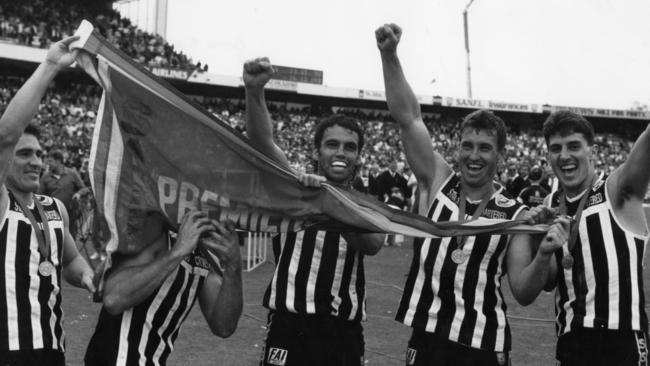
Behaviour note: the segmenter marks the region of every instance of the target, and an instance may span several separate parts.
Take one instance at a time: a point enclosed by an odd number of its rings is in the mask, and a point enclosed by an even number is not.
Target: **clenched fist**
[[[400,40],[402,34],[402,30],[397,24],[391,23],[378,27],[375,33],[377,44],[378,49],[382,52],[388,53],[395,52]]]
[[[246,61],[243,68],[243,78],[244,84],[247,89],[263,88],[265,84],[269,81],[274,72],[272,65],[267,57],[262,57]]]

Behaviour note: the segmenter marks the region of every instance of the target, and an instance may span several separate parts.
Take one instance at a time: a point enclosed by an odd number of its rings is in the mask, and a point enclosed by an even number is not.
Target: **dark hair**
[[[589,145],[593,145],[595,133],[590,122],[580,115],[570,111],[562,110],[551,113],[544,123],[543,128],[543,133],[547,144],[549,143],[549,139],[552,135],[559,134],[564,137],[573,133],[579,133],[583,135]]]
[[[61,162],[63,162],[64,158],[63,154],[61,151],[57,150],[53,150],[47,155],[52,159]]]
[[[315,148],[318,150],[320,147],[324,133],[326,129],[335,126],[339,126],[354,132],[358,135],[358,153],[362,150],[364,143],[364,136],[360,126],[354,118],[338,114],[334,115],[321,119],[316,128],[314,139]]]
[[[542,177],[543,173],[542,169],[538,166],[536,165],[531,168],[529,175],[529,179],[532,181],[539,181]]]
[[[485,110],[481,109],[473,112],[467,115],[463,120],[460,127],[461,135],[465,129],[471,129],[475,131],[485,131],[491,134],[495,134],[497,138],[497,147],[498,151],[504,150],[506,141],[506,129],[504,121],[489,110]]]
[[[28,134],[32,135],[38,139],[40,139],[41,135],[41,133],[40,129],[37,125],[33,124],[30,124],[26,126],[23,132],[24,134]]]

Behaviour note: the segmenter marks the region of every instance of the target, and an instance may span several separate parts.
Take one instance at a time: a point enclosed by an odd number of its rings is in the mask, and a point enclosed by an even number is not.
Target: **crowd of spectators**
[[[96,114],[98,108],[101,91],[100,87],[90,84],[70,84],[66,83],[65,87],[58,84],[48,90],[34,119],[41,128],[41,143],[45,152],[57,150],[64,152],[64,157],[67,164],[78,169],[82,167],[84,160],[88,160]],[[20,86],[26,81],[22,78],[5,78],[0,78],[0,113],[3,113],[8,103]]]
[[[334,112],[349,115],[359,120],[364,129],[365,145],[361,160],[362,167],[369,172],[374,165],[381,172],[395,161],[402,170],[406,165],[404,151],[396,126],[385,111],[370,112],[353,109],[335,109],[327,111],[320,110],[316,113],[308,106],[289,106],[284,103],[271,103],[269,107],[278,144],[286,153],[295,170],[304,171],[315,169],[313,155],[313,141],[309,138],[313,133],[317,120],[325,114]],[[89,157],[92,134],[101,91],[98,86],[91,84],[77,84],[66,82],[65,86],[56,82],[46,95],[35,118],[42,127],[42,144],[45,151],[59,150],[64,152],[66,164],[80,170]],[[545,161],[546,149],[541,131],[509,131],[506,147],[506,156],[499,169],[499,175],[513,174],[510,170],[525,166],[529,168],[535,165],[547,167],[547,173],[552,174]],[[425,123],[432,137],[432,145],[453,166],[455,162],[453,154],[455,141],[459,141],[459,116],[425,115]],[[595,140],[598,159],[596,163],[597,170],[609,173],[626,160],[633,142],[617,135],[598,133]],[[223,120],[238,132],[245,134],[244,100],[211,98],[200,101],[206,109]],[[7,103],[24,80],[24,78],[0,78],[0,112],[4,111]],[[507,176],[495,178],[505,181]]]
[[[181,51],[175,50],[174,46],[168,43],[160,36],[143,31],[137,27],[128,19],[121,16],[119,12],[102,6],[100,2],[77,0],[59,0],[55,1],[39,0],[23,0],[19,1],[5,0],[0,0],[0,39],[25,45],[42,48],[48,48],[50,44],[68,35],[72,35],[83,19],[90,20],[103,36],[131,57],[144,65],[155,67],[166,67],[186,69],[193,69],[200,67],[207,72],[207,65],[194,64],[192,60]]]
[[[367,175],[374,170],[378,173],[384,172],[392,162],[396,162],[403,173],[409,178],[409,171],[396,124],[391,119],[387,111],[372,111],[353,109],[335,108],[324,113],[338,113],[347,115],[358,119],[364,129],[365,145],[359,169],[360,174]],[[293,168],[298,171],[314,171],[316,163],[312,156],[314,145],[308,136],[313,136],[313,130],[323,111],[319,109],[316,113],[308,106],[292,106],[282,103],[270,103],[269,109],[273,123],[277,143],[286,154]],[[523,170],[528,171],[536,165],[543,170],[545,180],[552,181],[553,173],[546,159],[547,151],[541,128],[524,131],[511,128],[508,132],[505,150],[505,159],[501,161],[495,179],[505,186]],[[431,136],[432,145],[455,169],[454,144],[461,140],[458,128],[463,115],[428,115],[424,114],[423,118]],[[596,160],[596,171],[608,174],[625,161],[634,141],[613,133],[597,133],[595,138]],[[203,102],[205,107],[236,130],[245,134],[244,100],[211,99]],[[516,125],[517,121],[505,121],[511,127]],[[515,197],[518,192],[511,192]]]

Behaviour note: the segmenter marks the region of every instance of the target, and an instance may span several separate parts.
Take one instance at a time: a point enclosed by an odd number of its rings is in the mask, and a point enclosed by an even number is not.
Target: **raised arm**
[[[137,255],[123,259],[115,264],[106,278],[103,297],[103,303],[109,313],[116,315],[139,304],[152,294],[178,266],[182,260],[194,250],[202,234],[215,229],[211,221],[204,212],[194,210],[184,216],[180,225],[178,237],[173,247],[169,250],[167,234],[161,231],[156,240]]]
[[[428,197],[429,203],[434,193],[447,176],[451,173],[451,169],[440,155],[433,150],[430,136],[421,116],[419,103],[405,77],[397,53],[397,46],[400,40],[402,32],[400,27],[394,24],[387,24],[378,28],[375,33],[377,43],[381,56],[387,103],[392,116],[398,123],[407,159],[411,168],[417,179],[420,190]]]
[[[620,206],[620,204],[632,198],[642,201],[647,191],[650,180],[650,169],[647,168],[650,166],[650,124],[640,136],[635,143],[625,163],[612,174],[613,182],[616,186],[609,190],[610,196],[613,197],[615,206]]]
[[[243,72],[243,77],[246,93],[246,120],[247,134],[252,143],[265,154],[270,157],[288,167],[290,166],[285,154],[275,143],[273,137],[273,128],[268,110],[266,104],[264,93],[264,86],[270,79],[273,73],[273,69],[268,58],[264,57],[247,61],[244,65]]]
[[[75,59],[77,51],[70,51],[68,46],[79,37],[66,38],[53,44],[47,53],[46,58],[14,96],[0,119],[0,184],[4,184],[14,153],[14,149],[25,129],[37,111],[41,100],[47,88],[59,71],[71,65]]]
[[[237,235],[232,222],[221,223],[213,221],[217,229],[210,237],[202,240],[200,245],[204,246],[209,251],[218,257],[223,269],[221,278],[217,273],[211,271],[199,292],[199,301],[202,312],[213,334],[225,338],[234,333],[243,309],[243,296],[241,267],[242,263]]]

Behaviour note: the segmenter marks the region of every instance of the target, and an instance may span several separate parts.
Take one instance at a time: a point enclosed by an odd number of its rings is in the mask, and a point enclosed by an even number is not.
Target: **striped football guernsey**
[[[271,310],[286,311],[299,314],[328,314],[336,316],[343,320],[358,321],[365,319],[365,285],[363,255],[350,247],[339,233],[310,230],[283,234],[274,237],[273,246],[276,262],[276,268],[271,282],[264,295],[263,305]]]
[[[48,221],[51,241],[50,260],[56,268],[50,276],[43,276],[38,273],[38,264],[44,260],[39,252],[39,245],[31,223],[20,208],[13,194],[9,191],[9,206],[3,214],[2,225],[0,232],[0,351],[21,351],[42,349],[64,351],[63,312],[61,306],[60,282],[61,278],[61,261],[64,226],[57,201],[48,196],[34,195],[41,203]],[[31,210],[41,229],[42,219],[34,206]]]
[[[181,326],[194,304],[201,286],[209,272],[209,264],[203,257],[193,254],[184,259],[175,271],[168,276],[160,287],[144,301],[118,315],[112,315],[102,308],[96,329],[91,339],[85,358],[87,364],[96,365],[126,366],[139,365],[165,365]]]
[[[510,329],[506,319],[506,306],[500,288],[501,280],[506,271],[504,259],[508,243],[508,235],[483,234],[467,237],[462,250],[469,255],[463,263],[457,264],[451,259],[451,254],[457,247],[457,237],[414,239],[414,255],[401,301],[395,319],[414,328],[418,328],[472,348],[501,352],[510,350],[511,344]],[[426,215],[432,220],[440,222],[459,220],[460,176],[452,173],[437,193]],[[502,194],[503,189],[499,188],[491,197],[480,217],[500,219],[513,219],[526,207]],[[470,219],[480,203],[468,201],[465,219]]]
[[[647,235],[639,235],[623,228],[615,215],[606,188],[607,176],[601,176],[584,194],[588,194],[579,225],[578,238],[572,253],[574,260],[572,268],[566,270],[561,266],[562,252],[558,251],[556,258],[558,266],[556,301],[556,325],[558,336],[577,328],[592,328],[647,331],[648,320],[645,311],[645,307],[642,265]],[[582,194],[566,200],[567,214],[574,216]],[[553,194],[551,202],[552,207],[558,207],[562,189]]]

